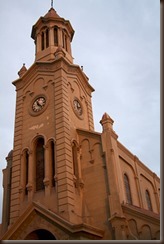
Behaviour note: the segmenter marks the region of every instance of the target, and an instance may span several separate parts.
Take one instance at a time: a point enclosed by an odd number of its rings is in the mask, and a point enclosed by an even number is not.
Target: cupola
[[[72,53],[71,52],[71,42],[73,38],[74,32],[74,31],[69,21],[64,19],[59,16],[53,7],[51,7],[47,14],[43,17],[40,17],[36,24],[32,27],[32,31],[31,36],[34,40],[36,47],[36,56],[35,61],[48,61],[53,60],[57,57],[55,54],[57,50],[60,50],[58,48],[62,49],[64,55],[63,55],[68,62],[73,63]]]

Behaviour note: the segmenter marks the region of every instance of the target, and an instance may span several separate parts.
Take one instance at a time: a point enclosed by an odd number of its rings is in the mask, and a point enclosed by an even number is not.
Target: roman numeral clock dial
[[[48,105],[47,100],[45,95],[41,95],[36,97],[35,98],[31,103],[29,110],[30,115],[35,116],[39,115],[43,112],[44,112],[47,106]]]
[[[82,106],[80,102],[76,97],[73,101],[73,108],[76,115],[80,118],[82,118],[83,111]]]
[[[46,99],[44,97],[40,97],[36,99],[33,103],[32,108],[34,112],[36,112],[41,111],[44,107],[46,103]]]

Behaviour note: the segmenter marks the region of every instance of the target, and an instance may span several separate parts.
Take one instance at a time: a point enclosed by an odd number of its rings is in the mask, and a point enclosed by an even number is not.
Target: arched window
[[[77,152],[77,147],[74,141],[72,145],[72,150],[73,164],[73,172],[76,178],[78,178],[78,167]]]
[[[28,192],[26,187],[28,183],[28,177],[29,163],[29,155],[28,150],[25,150],[24,154],[24,158],[25,162],[24,161],[25,165],[25,193],[27,196]]]
[[[58,31],[57,27],[54,27],[54,45],[57,46],[58,46]]]
[[[149,192],[147,189],[145,192],[145,195],[147,204],[148,210],[152,211],[152,206]]]
[[[50,155],[51,169],[51,176],[52,186],[55,186],[55,178],[54,180],[55,172],[55,145],[53,141],[51,141],[50,144]]]
[[[44,32],[42,32],[41,37],[41,49],[44,50]]]
[[[128,204],[132,204],[132,200],[130,188],[129,180],[127,175],[125,173],[124,176],[124,182],[126,195],[126,199]]]
[[[36,191],[44,189],[44,184],[43,182],[45,174],[44,171],[44,167],[45,169],[44,164],[44,140],[43,138],[39,138],[36,143]]]
[[[65,44],[64,31],[62,33],[62,38],[63,48],[65,48]]]
[[[46,33],[46,48],[50,47],[49,46],[49,30],[47,28]]]
[[[66,51],[68,51],[67,46],[67,36],[65,34],[65,47]]]
[[[63,41],[62,39],[63,43],[63,48],[65,48],[67,52],[67,36],[65,31],[63,29],[62,36]]]

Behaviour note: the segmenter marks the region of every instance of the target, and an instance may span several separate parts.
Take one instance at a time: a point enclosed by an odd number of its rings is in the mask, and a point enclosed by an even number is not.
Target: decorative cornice
[[[124,204],[120,205],[122,206],[124,213],[129,213],[129,214],[138,218],[146,220],[146,221],[154,223],[160,225],[160,215],[151,211],[132,205],[122,203]]]
[[[88,135],[88,133],[90,137],[98,137],[101,141],[101,133],[93,131],[83,129],[79,128],[76,129],[78,134],[84,135]]]
[[[149,172],[149,173],[153,178],[155,174],[156,175],[155,178],[157,181],[160,181],[160,178],[152,171],[144,164],[138,159],[136,155],[134,155],[123,145],[118,141],[117,140],[117,145],[120,150],[121,150],[135,162],[142,168],[148,172]],[[127,161],[121,153],[119,156],[119,157],[126,161],[127,163]]]

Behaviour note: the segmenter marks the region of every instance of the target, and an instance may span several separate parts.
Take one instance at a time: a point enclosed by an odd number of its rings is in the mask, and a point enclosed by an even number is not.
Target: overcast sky
[[[114,121],[114,130],[119,136],[118,140],[143,162],[149,168],[159,176],[160,172],[160,79],[160,23],[159,19],[160,1],[156,0],[54,0],[54,7],[59,15],[70,21],[75,31],[75,33],[72,44],[72,50],[74,59],[74,63],[84,67],[84,71],[89,78],[89,82],[95,89],[92,99],[93,110],[95,126],[95,130],[101,132],[101,126],[99,122],[106,111]],[[0,30],[1,36],[0,40],[1,54],[0,77],[0,102],[1,106],[0,121],[0,200],[2,197],[2,169],[6,167],[6,163],[5,158],[13,146],[15,107],[15,97],[16,96],[15,87],[10,83],[18,77],[17,73],[25,62],[27,69],[34,63],[35,55],[34,43],[31,37],[31,31],[32,27],[40,17],[45,15],[50,8],[50,0],[6,0],[0,2]],[[0,217],[1,215],[1,201],[0,203]]]

